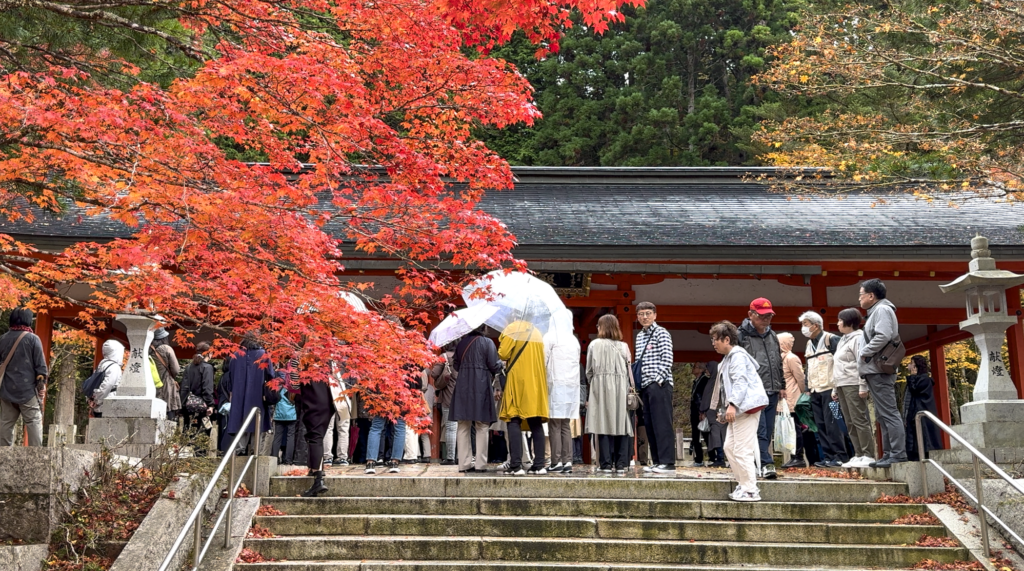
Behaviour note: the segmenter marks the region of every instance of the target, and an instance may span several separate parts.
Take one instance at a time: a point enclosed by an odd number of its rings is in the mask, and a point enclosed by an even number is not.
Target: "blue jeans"
[[[757,434],[760,449],[761,461],[762,466],[773,464],[774,460],[769,452],[769,444],[773,441],[776,413],[776,409],[779,398],[779,393],[768,393],[768,404],[766,408],[761,411]]]
[[[367,461],[374,460],[380,448],[381,438],[387,424],[386,418],[378,417],[372,417],[370,431],[367,442]],[[406,427],[404,419],[399,419],[396,425],[394,435],[394,442],[392,448],[391,459],[401,461],[404,453],[405,441],[405,431]]]

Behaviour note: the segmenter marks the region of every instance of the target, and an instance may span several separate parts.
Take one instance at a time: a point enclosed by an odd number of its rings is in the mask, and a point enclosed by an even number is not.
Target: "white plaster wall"
[[[933,281],[925,281],[883,280],[886,286],[888,299],[897,307],[961,308],[965,306],[965,298],[960,294],[943,294],[938,286],[941,282]],[[828,297],[829,305],[835,307],[859,307],[858,301],[859,285],[855,284],[850,286],[828,288]]]
[[[699,280],[667,279],[657,284],[634,286],[637,302],[648,301],[657,304],[673,305],[728,306],[747,306],[754,298],[765,297],[780,306],[810,306],[811,300],[810,287],[784,285],[774,280],[738,279]]]

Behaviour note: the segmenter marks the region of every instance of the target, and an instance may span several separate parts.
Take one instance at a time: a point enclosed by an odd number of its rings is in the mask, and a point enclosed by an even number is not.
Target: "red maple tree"
[[[35,0],[0,4],[1,16],[26,19],[23,35],[0,35],[0,218],[20,225],[73,208],[125,229],[123,237],[104,243],[80,242],[56,256],[42,256],[29,245],[0,233],[0,303],[28,295],[36,307],[80,305],[84,321],[128,310],[157,315],[177,327],[176,341],[186,344],[201,327],[222,334],[214,348],[225,355],[241,335],[255,335],[277,362],[298,358],[303,380],[326,379],[330,362],[342,363],[363,389],[371,412],[391,417],[416,410],[415,398],[404,389],[402,365],[429,363],[434,357],[419,330],[478,271],[521,265],[511,254],[515,239],[500,222],[476,208],[484,191],[510,188],[512,179],[508,164],[471,137],[471,127],[530,123],[538,116],[527,81],[510,65],[486,53],[520,29],[538,44],[538,52],[553,51],[572,10],[580,11],[586,24],[599,33],[622,16],[615,10],[623,0],[334,0],[112,0],[96,3]],[[385,254],[403,262],[394,292],[369,292],[366,283],[343,276],[346,255]],[[94,40],[60,44],[55,35],[31,36],[32,24],[52,31],[55,21],[70,35],[75,28],[128,40],[146,56],[141,62]],[[371,296],[373,311],[358,312],[337,294],[343,290]],[[151,79],[153,68],[163,66],[175,72],[165,81]],[[241,156],[259,156],[261,163],[243,162]]]

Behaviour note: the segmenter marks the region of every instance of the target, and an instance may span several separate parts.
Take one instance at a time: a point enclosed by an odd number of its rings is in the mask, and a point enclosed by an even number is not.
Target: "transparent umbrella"
[[[498,306],[484,305],[477,306],[460,309],[447,316],[440,324],[431,331],[429,339],[434,345],[441,347],[464,336],[484,323],[489,318],[499,311]]]
[[[517,338],[530,336],[532,328],[543,334],[550,328],[552,316],[566,307],[550,285],[542,280],[528,274],[517,272],[506,274],[500,270],[496,270],[475,281],[464,289],[463,297],[470,308],[483,305],[497,307],[495,313],[483,322],[489,326]],[[488,286],[490,287],[489,295],[476,297],[473,294]],[[508,329],[511,324],[521,322],[514,328]]]

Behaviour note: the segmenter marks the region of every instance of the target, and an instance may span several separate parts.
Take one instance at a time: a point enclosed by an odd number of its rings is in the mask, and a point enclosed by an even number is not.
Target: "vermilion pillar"
[[[1022,326],[1022,313],[1021,294],[1022,288],[1018,286],[1007,290],[1007,308],[1010,315],[1016,314],[1017,322],[1007,330],[1007,339],[1010,374],[1017,391],[1019,399],[1024,399],[1024,326]]]
[[[36,318],[35,331],[41,342],[45,359],[48,367],[51,367],[51,357],[53,326],[53,321],[52,314],[48,313],[37,313]],[[41,413],[45,419],[45,394],[42,402],[40,404]],[[23,445],[28,447],[28,435],[27,428],[25,428]]]
[[[951,413],[949,401],[949,386],[946,367],[944,349],[943,345],[929,349],[929,356],[932,367],[933,378],[935,383],[933,392],[935,396],[938,416],[946,425],[951,425]],[[941,431],[943,444],[943,448],[948,449],[950,447],[949,436],[943,431]],[[930,332],[933,327],[929,327]]]

